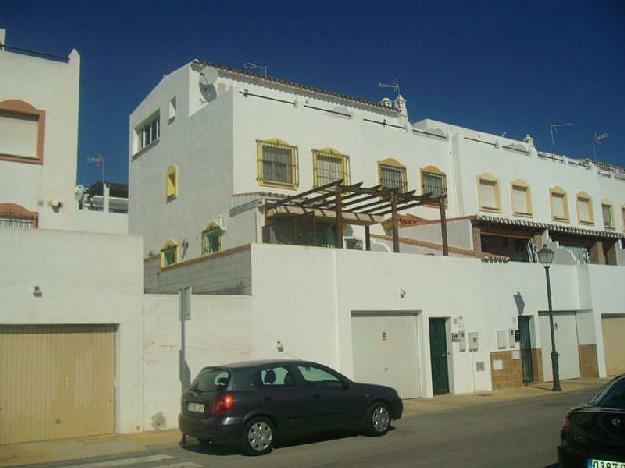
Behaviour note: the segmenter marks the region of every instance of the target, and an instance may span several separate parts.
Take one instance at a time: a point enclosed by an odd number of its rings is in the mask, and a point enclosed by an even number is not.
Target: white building
[[[80,55],[75,49],[67,57],[35,56],[13,51],[9,46],[0,50],[0,67],[2,74],[0,87],[0,222],[34,226],[47,229],[71,229],[75,219],[74,187],[76,179],[79,93]],[[5,34],[3,29],[0,33],[0,43],[5,44]]]
[[[625,270],[600,265],[625,265],[622,242],[625,225],[625,170],[537,151],[530,137],[517,141],[429,120],[410,124],[404,98],[378,103],[195,60],[164,77],[129,117],[130,232],[145,235],[145,292],[170,294],[189,284],[197,294],[251,298],[237,314],[241,330],[248,330],[237,342],[239,349],[249,339],[247,355],[262,357],[277,353],[276,343],[295,356],[321,360],[358,379],[394,383],[405,397],[427,396],[448,391],[462,393],[551,379],[549,330],[542,266],[517,264],[534,260],[536,250],[547,244],[557,251],[553,270],[557,333],[563,379],[625,371],[621,343],[625,338],[625,298],[619,289]],[[447,237],[453,259],[391,254],[391,226],[377,215],[386,211],[345,215],[343,236],[349,249],[367,244],[364,225],[371,223],[371,253],[312,248],[258,245],[265,242],[330,247],[338,245],[336,196],[327,191],[307,192],[339,179],[347,186],[362,182],[362,187],[379,186],[412,196],[446,194]],[[400,252],[440,255],[442,242],[439,204],[423,199],[398,214]],[[478,259],[497,262],[514,260],[506,265],[483,263]],[[348,196],[345,205],[361,206]],[[442,349],[449,354],[435,361]]]
[[[340,178],[345,182],[405,190],[416,189],[416,194],[446,192],[451,246],[478,252],[486,252],[526,261],[528,240],[566,247],[568,251],[558,254],[557,262],[574,263],[625,264],[621,241],[625,227],[625,170],[537,151],[530,137],[521,142],[429,120],[410,124],[404,98],[376,103],[227,67],[194,61],[165,76],[130,116],[130,232],[144,234],[146,253],[167,252],[162,261],[166,264],[192,258],[217,250],[262,240],[265,201],[292,195]],[[406,221],[410,228],[401,230],[400,237],[441,244],[440,236],[426,222],[439,219],[438,207],[426,205],[404,210]],[[363,229],[355,226],[344,231],[344,237],[364,241]],[[319,229],[331,232],[332,221],[316,215]],[[384,238],[376,238],[374,249],[384,248]],[[372,233],[383,235],[381,227]]]

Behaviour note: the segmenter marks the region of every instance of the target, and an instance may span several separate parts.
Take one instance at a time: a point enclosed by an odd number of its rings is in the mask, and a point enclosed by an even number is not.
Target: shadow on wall
[[[518,290],[517,293],[513,295],[516,306],[517,307],[518,315],[521,316],[523,315],[525,307],[525,303],[522,295]]]

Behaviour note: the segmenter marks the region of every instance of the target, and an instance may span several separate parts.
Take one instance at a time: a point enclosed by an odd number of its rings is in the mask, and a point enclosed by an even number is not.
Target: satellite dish
[[[214,84],[218,77],[218,73],[216,68],[209,66],[205,66],[200,72],[200,78],[199,82],[202,87],[208,87]]]

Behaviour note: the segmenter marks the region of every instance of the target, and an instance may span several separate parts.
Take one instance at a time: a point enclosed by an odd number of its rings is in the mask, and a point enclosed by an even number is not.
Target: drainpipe
[[[110,188],[108,184],[104,183],[103,184],[103,212],[108,214],[109,210],[109,206]]]

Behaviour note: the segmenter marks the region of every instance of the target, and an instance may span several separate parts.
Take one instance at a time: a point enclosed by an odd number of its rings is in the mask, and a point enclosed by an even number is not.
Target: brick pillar
[[[480,228],[476,226],[472,226],[473,250],[477,252],[482,252],[481,241],[481,232]]]
[[[603,246],[603,242],[597,240],[591,247],[589,252],[590,254],[590,263],[595,264],[606,265],[606,259],[604,253]]]

